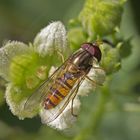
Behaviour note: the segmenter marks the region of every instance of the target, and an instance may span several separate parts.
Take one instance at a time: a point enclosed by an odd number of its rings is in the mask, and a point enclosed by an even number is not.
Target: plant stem
[[[91,134],[95,135],[97,129],[101,122],[103,115],[105,112],[105,105],[108,100],[109,94],[109,90],[107,86],[106,86],[102,88],[101,91],[101,92],[97,106],[97,107],[96,111],[91,114],[90,119],[88,126],[81,130],[81,132],[73,139],[76,140],[84,140],[88,139],[88,138]]]

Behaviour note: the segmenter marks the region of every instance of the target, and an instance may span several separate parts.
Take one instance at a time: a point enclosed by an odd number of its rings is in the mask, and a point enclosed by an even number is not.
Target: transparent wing
[[[61,103],[54,108],[49,110],[44,110],[46,115],[43,121],[43,122],[48,123],[52,122],[53,121],[59,117],[60,115],[65,109],[72,99],[74,99],[77,93],[79,88],[83,81],[85,77],[85,75],[84,75],[80,78],[79,78],[77,82],[70,92],[64,99]]]
[[[24,105],[24,110],[28,111],[32,111],[36,108],[39,108],[39,106],[43,100],[46,96],[48,92],[48,91],[52,85],[55,81],[56,78],[67,70],[67,62],[68,60],[64,62],[51,76],[38,87],[35,91],[26,101]]]

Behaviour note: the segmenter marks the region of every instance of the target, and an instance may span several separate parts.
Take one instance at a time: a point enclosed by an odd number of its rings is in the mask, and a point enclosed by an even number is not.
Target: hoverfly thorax
[[[91,69],[93,62],[94,59],[97,59],[98,63],[101,59],[101,52],[98,46],[100,45],[97,43],[85,43],[81,45],[81,49],[78,50],[71,58],[71,62],[79,68],[79,70],[81,70],[85,72],[89,72],[90,68]]]

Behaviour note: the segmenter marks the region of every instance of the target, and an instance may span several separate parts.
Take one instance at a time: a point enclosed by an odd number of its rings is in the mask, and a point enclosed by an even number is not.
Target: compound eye
[[[88,50],[92,44],[88,43],[83,43],[85,44],[82,44],[81,48],[85,50]]]
[[[102,56],[101,51],[99,48],[100,47],[94,46],[94,56],[98,61],[98,63],[101,59],[101,54]]]
[[[93,43],[94,44],[90,43],[85,43],[80,47],[84,50],[85,50],[99,61],[101,60],[101,52],[98,45],[99,44]]]

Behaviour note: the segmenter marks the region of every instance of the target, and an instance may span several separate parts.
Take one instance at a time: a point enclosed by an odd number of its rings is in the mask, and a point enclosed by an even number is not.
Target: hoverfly
[[[63,100],[64,101],[59,110],[56,111],[52,113],[51,117],[48,118],[47,121],[49,123],[55,120],[65,109],[71,100],[73,105],[74,98],[76,97],[78,90],[80,86],[84,80],[86,78],[95,84],[95,82],[91,79],[87,75],[93,66],[93,61],[95,61],[95,59],[98,63],[101,59],[101,52],[99,48],[99,44],[100,43],[96,42],[94,43],[86,43],[82,44],[80,49],[71,55],[53,74],[44,82],[38,88],[27,100],[24,106],[25,111],[26,110],[32,110],[32,107],[39,106],[40,106],[49,111],[50,109],[50,111],[60,104]],[[71,114],[75,116],[73,112],[73,108],[71,106]]]

